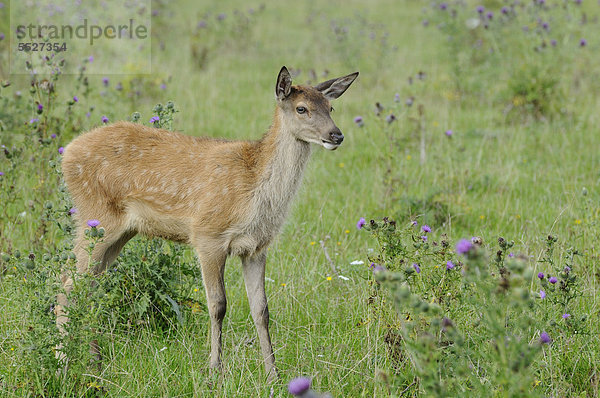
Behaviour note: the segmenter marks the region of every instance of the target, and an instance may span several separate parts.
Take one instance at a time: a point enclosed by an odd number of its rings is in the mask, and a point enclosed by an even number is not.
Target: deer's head
[[[293,85],[289,70],[284,66],[279,72],[275,91],[278,104],[285,128],[299,140],[320,145],[329,150],[335,150],[342,143],[344,136],[331,117],[332,108],[330,101],[341,96],[358,76],[358,71],[346,76],[325,81],[315,86]]]

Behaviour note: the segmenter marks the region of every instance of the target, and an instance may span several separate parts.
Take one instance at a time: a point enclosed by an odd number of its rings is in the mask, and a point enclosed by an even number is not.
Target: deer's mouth
[[[336,150],[340,145],[341,144],[332,143],[334,142],[322,140],[322,145],[325,149],[330,150]]]

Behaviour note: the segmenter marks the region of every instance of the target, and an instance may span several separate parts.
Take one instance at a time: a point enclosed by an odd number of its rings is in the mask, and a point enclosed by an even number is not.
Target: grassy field
[[[0,40],[0,396],[288,396],[286,385],[294,376],[312,377],[312,388],[333,396],[445,396],[426,383],[419,357],[408,343],[390,343],[390,333],[411,316],[390,285],[377,283],[369,266],[373,262],[400,273],[406,263],[381,254],[381,240],[355,226],[361,216],[369,220],[394,219],[401,226],[416,220],[431,227],[430,242],[449,241],[451,250],[461,238],[481,237],[481,252],[495,253],[499,236],[515,242],[510,251],[521,258],[529,272],[522,287],[536,296],[540,288],[539,271],[550,275],[572,247],[578,250],[571,267],[577,275],[575,293],[566,305],[558,299],[545,307],[537,297],[533,324],[521,327],[524,344],[537,347],[540,332],[547,330],[554,342],[541,348],[523,369],[526,386],[512,391],[514,372],[503,385],[481,364],[475,354],[468,356],[472,373],[463,386],[453,386],[445,371],[436,371],[451,396],[598,396],[600,358],[598,285],[600,269],[600,43],[597,38],[600,5],[592,0],[525,1],[511,8],[512,1],[153,2],[152,75],[60,75],[54,94],[30,93],[31,80],[43,77],[8,75],[8,40]],[[99,373],[86,369],[85,363],[76,377],[51,378],[52,363],[29,360],[41,348],[31,344],[31,336],[48,336],[52,317],[38,308],[36,291],[54,292],[59,260],[71,242],[67,210],[71,208],[55,171],[61,160],[58,150],[80,132],[102,124],[102,115],[112,121],[129,119],[134,111],[146,125],[155,104],[173,100],[177,111],[172,128],[191,135],[257,140],[269,127],[275,104],[273,90],[281,65],[291,68],[295,83],[312,83],[358,71],[360,76],[334,106],[333,118],[347,138],[335,153],[315,147],[302,186],[286,225],[267,253],[267,292],[279,381],[267,384],[241,275],[240,260],[231,258],[225,272],[228,307],[224,328],[224,378],[211,377],[208,371],[208,316],[201,310],[205,301],[200,279],[189,276],[180,293],[200,308],[185,312],[182,325],[171,317],[169,328],[150,318],[140,325],[124,327],[112,319],[101,325],[107,336],[103,346],[104,369]],[[494,359],[491,339],[469,319],[478,317],[477,305],[458,298],[444,313],[484,353],[481,363],[502,364]],[[426,278],[438,270],[417,241],[404,257],[421,261],[423,284],[411,288],[429,300]],[[142,237],[129,244],[133,248],[118,261],[132,268],[149,246]],[[8,35],[8,4],[0,8],[0,32]],[[193,250],[181,247],[179,263],[194,264]],[[555,236],[554,263],[547,262],[547,235]],[[460,281],[448,286],[447,296],[462,297]],[[319,241],[323,241],[339,273],[334,274]],[[510,303],[505,303],[506,330],[511,330]],[[36,113],[37,100],[44,104],[43,114]],[[26,262],[29,253],[35,254],[35,266]],[[34,276],[47,266],[44,279]],[[158,246],[171,256],[171,246]]]

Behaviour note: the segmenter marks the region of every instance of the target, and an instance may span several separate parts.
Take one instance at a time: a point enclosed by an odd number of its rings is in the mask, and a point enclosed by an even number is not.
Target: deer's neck
[[[229,254],[246,255],[261,250],[269,244],[279,231],[284,222],[291,203],[300,185],[303,173],[311,152],[310,144],[296,139],[286,127],[285,121],[276,109],[273,124],[267,134],[257,143],[254,153],[254,165],[256,173],[255,187],[252,191],[249,217],[240,228],[233,231],[232,240],[229,245]]]
[[[255,199],[259,201],[265,210],[269,210],[284,218],[290,203],[299,188],[304,170],[311,153],[311,148],[309,143],[296,139],[292,133],[287,127],[284,119],[277,108],[271,128],[259,144],[261,153],[263,157],[258,180]]]

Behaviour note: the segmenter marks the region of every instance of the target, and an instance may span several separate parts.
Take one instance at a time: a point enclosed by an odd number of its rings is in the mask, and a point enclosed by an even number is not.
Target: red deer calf
[[[226,311],[224,272],[227,255],[241,256],[243,267],[243,274],[252,316],[257,330],[268,379],[276,375],[272,345],[268,329],[269,315],[264,284],[266,257],[266,249],[280,230],[299,184],[311,151],[310,142],[334,151],[342,142],[344,137],[331,118],[330,100],[340,97],[358,76],[358,72],[312,86],[293,86],[289,71],[284,66],[279,73],[275,90],[277,101],[272,126],[259,141],[231,141],[187,136],[175,132],[124,122],[97,128],[73,140],[65,149],[62,164],[65,181],[78,210],[75,249],[78,272],[101,272],[114,261],[125,244],[138,233],[190,244],[195,248],[201,267],[211,325],[211,344],[210,367],[220,367],[222,322]],[[98,219],[105,230],[104,239],[93,248],[90,265],[84,232],[88,219]],[[61,330],[64,323],[68,321],[63,309],[67,302],[66,295],[60,295],[57,310],[57,324]],[[72,289],[72,280],[66,275],[63,282],[67,295]]]

